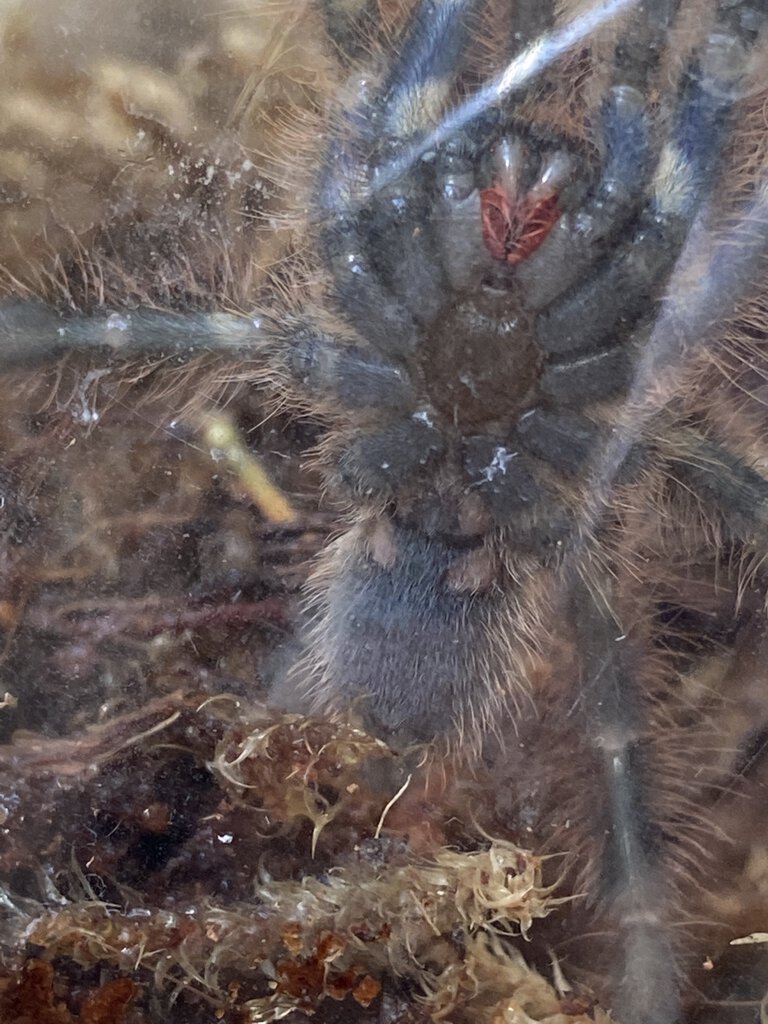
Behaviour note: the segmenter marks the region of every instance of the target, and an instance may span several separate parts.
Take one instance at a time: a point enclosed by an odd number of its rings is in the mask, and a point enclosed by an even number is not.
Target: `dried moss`
[[[425,794],[431,777],[356,728],[248,707],[228,698],[199,703],[182,696],[90,731],[77,741],[20,740],[2,754],[3,777],[12,765],[19,778],[4,827],[14,840],[3,858],[6,878],[23,867],[43,879],[35,897],[8,893],[5,954],[24,961],[23,948],[44,950],[47,962],[73,964],[81,971],[105,969],[158,993],[182,989],[253,1022],[281,1019],[294,1010],[313,1015],[328,1001],[344,1000],[363,1012],[390,990],[409,992],[408,1002],[427,1019],[486,1022],[560,1020],[562,999],[526,964],[517,946],[560,901],[542,877],[542,860],[507,840],[465,835],[466,850],[435,846],[426,854],[421,833],[411,845],[412,812],[391,818],[393,797],[404,797],[402,777]],[[31,984],[24,973],[7,998],[26,999]],[[450,832],[451,799],[441,809],[443,836]],[[155,852],[133,873],[141,844]],[[284,877],[270,875],[268,864],[279,865]],[[292,859],[284,855],[286,840],[294,846]],[[38,979],[42,968],[26,967]]]

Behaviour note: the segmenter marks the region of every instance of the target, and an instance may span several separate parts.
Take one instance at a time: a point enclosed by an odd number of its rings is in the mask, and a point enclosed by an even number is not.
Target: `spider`
[[[515,6],[507,51],[524,48],[499,77],[473,87],[461,75],[475,4],[418,4],[389,65],[342,114],[319,175],[313,210],[332,303],[352,338],[306,319],[290,326],[277,366],[332,422],[323,453],[334,488],[346,488],[359,511],[355,525],[329,549],[312,583],[310,650],[297,676],[317,706],[329,711],[360,702],[370,727],[397,743],[445,740],[480,749],[489,733],[515,731],[521,747],[527,746],[525,691],[580,738],[566,743],[576,779],[601,779],[605,814],[580,807],[579,784],[557,798],[603,833],[600,877],[587,886],[607,904],[622,946],[615,999],[619,1019],[646,1024],[676,1020],[676,982],[664,864],[671,846],[659,805],[671,799],[678,840],[697,826],[686,809],[683,765],[660,767],[664,742],[698,742],[679,714],[653,706],[663,669],[636,645],[649,611],[647,597],[624,578],[642,549],[625,533],[639,499],[654,494],[662,515],[681,515],[673,492],[689,490],[735,543],[758,539],[768,483],[748,462],[727,452],[699,404],[685,401],[720,274],[716,228],[708,205],[723,169],[745,62],[765,22],[756,10],[738,5],[717,9],[676,71],[676,102],[653,100],[668,37],[676,30],[674,5],[649,5],[619,17],[613,62],[579,136],[531,114],[538,85],[522,73],[569,31],[544,4]],[[581,668],[562,695],[534,683],[533,653],[545,650],[557,616],[569,622]],[[744,247],[744,278],[766,242],[761,227]],[[525,788],[523,767],[511,772],[519,795]],[[703,274],[706,299],[692,286],[693,274]]]
[[[697,653],[669,648],[675,587],[697,569],[712,593],[723,565],[737,564],[735,589],[760,588],[759,562],[765,549],[768,479],[758,463],[764,359],[759,280],[768,243],[768,189],[763,108],[768,17],[759,3],[616,2],[599,8],[523,0],[511,6],[468,0],[422,0],[390,13],[398,28],[378,26],[373,4],[322,3],[348,79],[325,124],[325,141],[308,198],[309,263],[273,288],[274,308],[249,317],[136,310],[82,318],[19,298],[0,307],[5,362],[72,346],[129,345],[161,351],[240,349],[291,407],[318,415],[328,427],[319,452],[328,487],[353,509],[351,524],[324,552],[309,586],[304,653],[273,694],[333,715],[354,707],[371,731],[399,748],[430,744],[448,757],[490,763],[511,794],[498,800],[509,821],[527,822],[552,841],[571,818],[586,851],[579,881],[615,936],[611,1006],[624,1024],[671,1024],[681,1018],[675,917],[701,826],[695,798],[719,783],[722,758],[691,780],[691,751],[708,749],[714,713],[693,714],[687,687]],[[552,765],[531,769],[528,750],[550,745]]]

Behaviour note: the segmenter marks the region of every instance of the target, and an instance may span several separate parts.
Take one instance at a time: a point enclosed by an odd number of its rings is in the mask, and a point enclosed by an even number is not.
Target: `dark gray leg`
[[[582,688],[578,706],[586,729],[597,751],[612,825],[606,838],[599,897],[607,904],[617,935],[617,967],[615,1004],[612,1008],[617,1019],[628,1024],[675,1024],[680,1006],[676,960],[670,935],[666,887],[660,863],[661,834],[650,807],[652,739],[648,735],[647,713],[624,647],[625,633],[611,611],[611,584],[607,577],[587,583],[580,579],[573,585],[572,600],[577,644],[582,653]]]
[[[223,314],[191,313],[177,314],[146,309],[88,315],[61,312],[54,307],[33,299],[9,298],[0,301],[0,370],[30,367],[68,354],[91,350],[130,359],[138,355],[181,357],[210,352],[227,352],[252,356],[265,348],[267,336],[259,319]]]
[[[744,542],[765,545],[768,540],[768,480],[722,446],[692,430],[679,430],[663,438],[662,455],[668,463],[671,475],[692,492],[715,514],[719,516],[731,538]]]

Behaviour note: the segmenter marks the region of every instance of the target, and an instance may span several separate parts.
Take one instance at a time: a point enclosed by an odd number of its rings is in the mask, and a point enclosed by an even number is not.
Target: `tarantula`
[[[749,281],[765,248],[765,164],[729,213],[750,225],[722,222],[710,207],[720,180],[739,173],[728,144],[738,101],[750,92],[748,62],[765,39],[766,13],[746,5],[715,5],[673,69],[664,44],[680,27],[673,3],[589,14],[609,17],[610,72],[603,72],[600,93],[560,131],[537,117],[538,63],[549,65],[580,21],[562,22],[546,4],[515,4],[506,55],[521,52],[497,77],[473,87],[462,78],[470,26],[481,4],[419,3],[389,65],[343,112],[320,171],[313,209],[332,302],[352,338],[306,319],[286,329],[276,365],[305,396],[327,410],[334,429],[323,450],[333,484],[348,489],[359,509],[358,521],[327,553],[313,583],[311,643],[299,676],[318,706],[334,710],[359,700],[374,730],[399,742],[456,738],[471,747],[512,720],[523,746],[528,742],[523,706],[527,689],[543,707],[552,699],[564,728],[588,739],[567,744],[576,776],[602,778],[606,813],[587,813],[575,792],[557,798],[603,831],[601,878],[589,886],[608,902],[623,948],[615,1006],[621,1020],[659,1024],[677,1017],[667,887],[661,865],[669,854],[662,803],[683,836],[686,830],[684,767],[669,757],[670,731],[686,734],[679,715],[652,707],[663,669],[636,644],[649,613],[648,598],[622,577],[642,551],[626,533],[640,493],[675,515],[674,491],[691,490],[734,542],[760,540],[768,481],[719,442],[694,383],[703,337],[721,299],[724,248],[735,239],[742,250],[727,279]],[[531,652],[546,649],[555,614],[568,622],[581,663],[573,687],[555,698],[532,682]],[[674,80],[676,101],[653,99],[660,75]],[[510,775],[524,791],[523,768]]]
[[[619,939],[614,958],[616,1015],[627,1024],[664,1024],[679,1019],[675,904],[700,827],[695,798],[720,780],[721,758],[691,780],[690,750],[705,750],[713,718],[691,713],[682,679],[696,658],[663,651],[674,588],[700,568],[712,589],[722,565],[763,557],[768,497],[759,384],[765,373],[760,280],[768,247],[768,156],[763,135],[768,14],[759,2],[620,2],[599,7],[520,0],[511,7],[478,0],[421,0],[391,14],[401,28],[379,27],[372,3],[321,5],[350,76],[326,122],[324,148],[308,198],[308,232],[315,257],[273,288],[274,308],[245,317],[135,310],[83,317],[18,298],[0,306],[0,339],[6,364],[71,346],[108,345],[173,352],[228,348],[245,352],[253,377],[329,424],[319,452],[329,487],[354,509],[353,523],[323,554],[310,586],[304,653],[273,695],[332,713],[354,708],[373,732],[402,748],[420,744],[500,765],[506,815],[553,841],[568,818],[578,822],[587,865],[579,880]],[[536,744],[548,744],[561,768],[529,764]]]

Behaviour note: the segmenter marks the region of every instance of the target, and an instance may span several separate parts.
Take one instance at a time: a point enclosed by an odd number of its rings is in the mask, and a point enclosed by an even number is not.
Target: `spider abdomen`
[[[508,716],[511,706],[522,700],[534,645],[532,638],[501,648],[492,641],[500,630],[510,637],[519,632],[524,599],[500,587],[499,558],[475,543],[457,545],[406,527],[372,522],[361,524],[336,543],[316,576],[313,608],[317,621],[304,669],[319,703],[324,706],[331,688],[346,703],[350,703],[374,730],[399,746],[433,741],[438,737],[464,736],[468,742],[485,731],[495,731]],[[483,724],[469,710],[471,703],[482,708]],[[518,693],[510,692],[509,679],[518,680]]]

